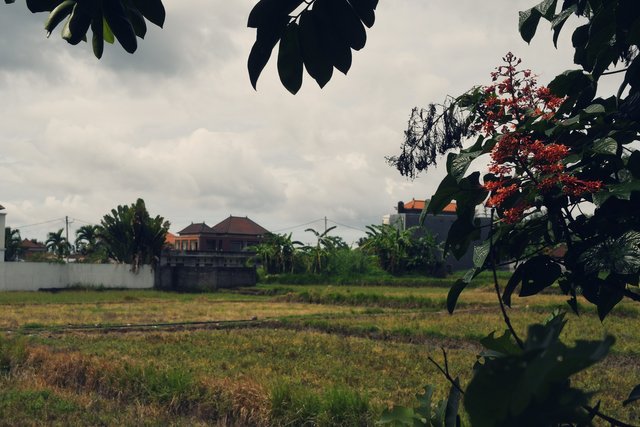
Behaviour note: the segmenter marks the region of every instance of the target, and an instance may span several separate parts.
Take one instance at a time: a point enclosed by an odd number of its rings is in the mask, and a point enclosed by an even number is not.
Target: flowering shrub
[[[496,208],[506,222],[513,224],[521,220],[526,210],[532,207],[538,195],[549,196],[556,190],[560,190],[560,194],[576,198],[598,191],[602,185],[601,181],[580,179],[574,175],[563,162],[571,150],[555,138],[524,131],[518,128],[524,122],[534,123],[541,121],[556,124],[559,120],[556,114],[565,99],[552,94],[548,87],[539,87],[535,77],[530,70],[517,70],[522,61],[509,52],[503,59],[505,63],[492,73],[492,79],[495,83],[483,88],[484,98],[478,108],[481,120],[473,126],[480,133],[497,141],[490,152],[491,162],[488,169],[492,175],[485,177],[484,188],[491,193],[486,205]]]
[[[566,321],[563,314],[555,314],[548,323],[530,325],[525,339],[520,338],[510,323],[508,311],[513,293],[519,289],[519,297],[531,297],[556,284],[568,297],[568,305],[578,313],[578,296],[595,305],[602,320],[624,299],[640,300],[640,154],[636,147],[640,137],[640,12],[636,2],[575,0],[560,2],[546,0],[520,14],[520,33],[527,42],[532,39],[541,18],[551,22],[555,42],[566,20],[574,14],[587,21],[573,31],[574,62],[582,68],[561,73],[546,86],[539,86],[533,73],[520,68],[521,61],[509,53],[492,75],[492,85],[476,88],[441,105],[432,104],[426,110],[413,109],[400,155],[386,159],[404,175],[412,178],[436,163],[438,155],[453,150],[446,158],[446,174],[423,214],[437,214],[454,199],[457,204],[457,218],[450,228],[444,249],[459,258],[473,248],[474,267],[451,287],[447,300],[448,311],[453,312],[460,294],[481,271],[494,271],[494,285],[507,330],[500,338],[493,334],[480,341],[487,351],[479,355],[471,381],[463,387],[448,370],[445,354],[443,372],[452,385],[446,405],[445,426],[459,425],[458,404],[461,400],[473,426],[520,425],[591,425],[594,417],[616,426],[629,426],[600,412],[599,405],[591,406],[590,393],[572,386],[569,377],[606,356],[614,341],[613,337],[577,343],[575,347],[567,347],[558,339]],[[421,407],[412,411],[401,407],[385,413],[387,422],[403,425],[433,425],[422,396]],[[596,97],[599,79],[608,74],[623,76],[616,96]],[[481,223],[476,217],[478,205],[491,208],[490,230],[479,245]],[[506,284],[499,283],[496,269],[509,263],[515,270]],[[623,405],[640,400],[640,384],[633,389]],[[485,160],[483,168],[471,167],[476,158]]]

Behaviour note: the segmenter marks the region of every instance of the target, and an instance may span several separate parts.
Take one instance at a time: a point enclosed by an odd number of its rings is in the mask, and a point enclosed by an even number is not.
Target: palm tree
[[[22,240],[18,229],[13,229],[10,227],[5,227],[5,246],[4,261],[13,261],[17,259],[20,254],[21,250],[21,244]]]
[[[47,240],[45,241],[45,245],[50,252],[54,253],[59,260],[62,260],[64,256],[68,254],[70,249],[70,245],[67,240],[62,234],[65,230],[61,228],[56,232],[49,232],[47,236]]]
[[[99,238],[100,227],[97,225],[84,225],[76,230],[76,235],[75,244],[77,249],[81,254],[86,255],[92,254],[96,249],[100,241]]]

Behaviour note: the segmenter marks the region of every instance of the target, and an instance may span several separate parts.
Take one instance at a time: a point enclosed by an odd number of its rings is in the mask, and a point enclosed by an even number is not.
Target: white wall
[[[131,266],[122,264],[58,264],[23,262],[6,262],[0,264],[0,291],[35,291],[42,288],[62,288],[74,285],[111,287],[139,289],[152,288],[154,283],[154,273],[149,266],[142,266],[137,273],[131,272]]]

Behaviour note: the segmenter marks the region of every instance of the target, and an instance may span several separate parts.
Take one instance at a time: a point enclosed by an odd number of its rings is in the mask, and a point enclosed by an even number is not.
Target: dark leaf
[[[601,288],[598,300],[597,307],[598,315],[601,321],[603,321],[613,308],[623,299],[624,295],[621,291],[613,290],[606,288]]]
[[[338,70],[346,75],[352,64],[352,54],[351,49],[347,42],[339,36],[334,26],[332,18],[320,8],[314,8],[313,12],[317,18],[318,26],[324,45],[326,55],[331,64]]]
[[[278,60],[278,70],[280,79],[283,85],[293,94],[297,93],[302,84],[303,76],[303,61],[300,49],[298,34],[298,25],[293,21],[287,28],[280,42]]]
[[[33,13],[48,11],[52,11],[56,6],[62,2],[62,0],[27,0],[26,3],[29,10]]]
[[[145,20],[143,16],[137,9],[132,9],[127,9],[128,17],[130,21],[136,35],[144,40],[146,34],[147,28]]]
[[[465,218],[457,218],[452,224],[448,232],[445,244],[445,252],[451,252],[457,260],[461,259],[466,253],[469,247],[474,240],[478,240],[481,237],[479,225]]]
[[[74,7],[76,3],[74,0],[65,0],[58,5],[49,15],[46,21],[44,27],[48,37],[54,29],[72,12]]]
[[[539,11],[535,7],[524,11],[519,12],[519,30],[522,38],[528,43],[530,42],[535,34],[541,15]]]
[[[165,19],[166,14],[165,9],[161,0],[132,0],[135,6],[145,18],[154,24],[160,27],[163,27]]]
[[[471,281],[481,270],[475,268],[468,271],[463,278],[457,280],[454,284],[450,289],[447,296],[447,308],[450,314],[454,312],[459,296],[461,293]]]
[[[299,7],[303,2],[303,0],[260,0],[253,8],[250,13],[248,20],[248,27],[253,28],[259,28],[262,26],[269,26],[274,21],[281,22],[283,18],[288,18],[289,14]]]
[[[454,153],[449,153],[447,159],[447,172],[454,177],[455,177],[458,182],[462,179],[472,161],[484,153],[481,149],[476,151],[470,152],[462,152],[458,154]]]
[[[474,247],[473,256],[473,263],[476,268],[481,268],[483,267],[488,256],[490,252],[491,244],[490,240],[486,240],[482,245],[476,246]]]
[[[493,357],[497,356],[516,355],[522,353],[522,350],[518,347],[509,330],[505,330],[503,334],[499,337],[495,338],[495,331],[490,333],[489,335],[481,339],[480,342],[488,352],[483,352],[483,356],[489,356]]]
[[[257,29],[257,36],[248,58],[248,68],[251,84],[255,90],[258,79],[262,71],[268,62],[273,49],[279,40],[289,21],[288,16],[282,16],[278,22],[270,22],[269,25],[264,25]]]
[[[104,31],[103,21],[102,17],[91,20],[93,21],[91,22],[92,36],[92,47],[95,57],[99,59],[101,58],[103,53],[104,47],[104,38],[103,29]]]
[[[599,154],[612,155],[616,155],[618,147],[616,140],[610,137],[605,138],[597,139],[593,142],[592,149],[593,152]]]
[[[375,22],[375,12],[374,14],[375,5],[372,0],[349,0],[351,5],[358,15],[362,21],[367,27],[371,28]]]
[[[447,175],[440,184],[436,192],[432,197],[427,207],[427,212],[435,215],[441,212],[453,199],[460,203],[467,203],[480,204],[486,197],[487,193],[483,186],[480,185],[479,180],[480,172],[474,172],[458,182],[453,176]]]
[[[623,406],[625,406],[635,401],[640,400],[640,385],[638,385],[634,387],[634,388],[631,392],[628,398],[624,401],[623,402]]]
[[[557,48],[557,41],[562,28],[567,20],[572,14],[576,12],[578,6],[574,5],[566,9],[565,9],[552,20],[551,25],[553,32],[553,42],[555,47]]]
[[[321,2],[326,4],[334,20],[337,31],[352,49],[359,50],[365,46],[366,42],[366,31],[361,21],[356,13],[349,3],[345,0],[316,0],[314,7],[318,7]]]
[[[76,3],[74,6],[70,16],[63,29],[62,37],[70,43],[70,44],[75,45],[84,39],[91,23],[92,17],[91,11],[87,5],[87,3]]]
[[[318,84],[322,88],[328,83],[332,76],[333,66],[326,54],[325,43],[319,28],[319,21],[316,17],[317,13],[307,10],[302,13],[299,23],[299,41],[305,68],[309,74]]]
[[[444,427],[454,427],[458,426],[460,422],[458,412],[460,403],[462,398],[462,394],[460,391],[460,383],[458,378],[455,378],[449,392],[449,395],[447,400],[444,421]]]
[[[115,0],[113,1],[107,1],[103,2],[104,17],[115,37],[125,50],[129,53],[134,53],[137,48],[137,42],[135,33],[132,25],[127,16],[123,6],[120,0]]]
[[[634,178],[640,179],[640,151],[634,150],[632,154],[628,157],[626,168],[630,171]]]
[[[528,259],[527,261],[519,265],[509,281],[502,297],[505,304],[511,306],[511,295],[517,286],[521,285],[519,296],[524,297],[534,295],[546,288],[554,284],[561,274],[561,267],[548,256],[544,255],[539,255]]]

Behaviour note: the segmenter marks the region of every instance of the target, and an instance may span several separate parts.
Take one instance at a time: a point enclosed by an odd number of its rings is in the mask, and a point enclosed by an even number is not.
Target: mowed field
[[[204,294],[183,294],[143,291],[68,290],[56,293],[0,293],[0,425],[374,425],[382,410],[392,404],[410,405],[425,384],[434,384],[440,397],[445,395],[449,385],[427,357],[441,360],[443,347],[448,355],[450,370],[467,383],[480,348],[478,340],[491,332],[505,330],[492,288],[482,286],[464,291],[455,315],[445,313],[446,289],[441,280],[430,286],[425,280],[425,287],[377,287],[261,285],[247,290]],[[581,316],[569,315],[563,339],[567,342],[613,334],[617,341],[607,359],[574,379],[599,395],[603,412],[613,414],[633,424],[640,424],[640,405],[620,405],[634,385],[640,384],[640,304],[622,303],[601,324],[592,308],[584,304]],[[510,312],[514,325],[524,336],[527,323],[544,320],[553,309],[567,307],[564,295],[547,295],[516,299]]]

